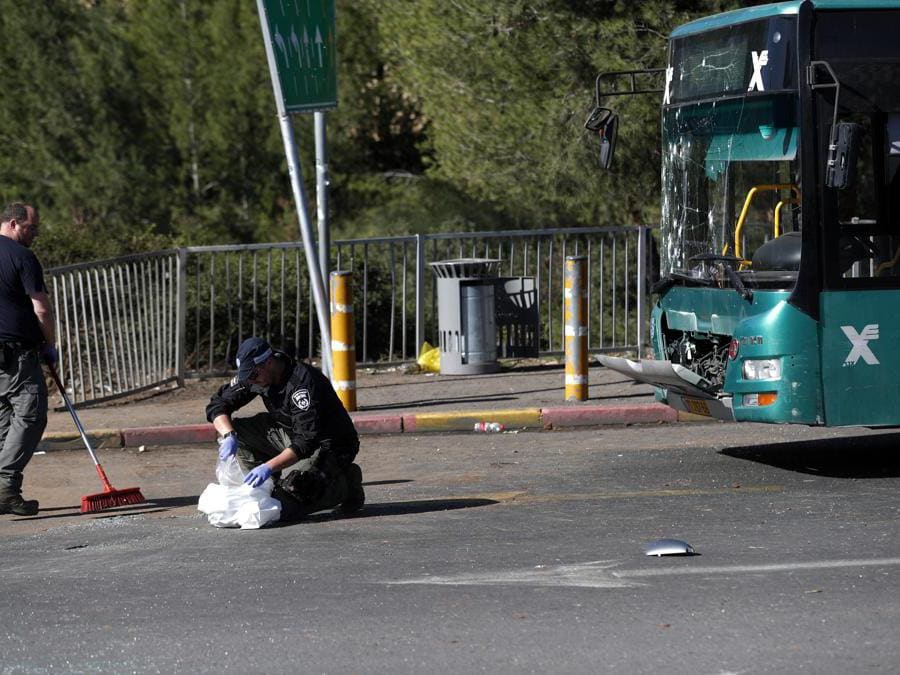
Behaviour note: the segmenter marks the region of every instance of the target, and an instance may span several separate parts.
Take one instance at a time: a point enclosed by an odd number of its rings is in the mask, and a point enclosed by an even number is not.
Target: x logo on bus
[[[755,51],[751,52],[753,64],[753,74],[748,87],[748,92],[756,90],[761,91],[765,90],[762,74],[762,67],[768,64],[768,50],[763,50],[759,52]]]
[[[844,367],[855,365],[861,357],[867,365],[879,365],[880,363],[868,345],[870,341],[879,339],[879,324],[869,324],[862,329],[858,334],[853,326],[841,326],[841,329],[852,345],[852,349],[848,354],[844,361]]]

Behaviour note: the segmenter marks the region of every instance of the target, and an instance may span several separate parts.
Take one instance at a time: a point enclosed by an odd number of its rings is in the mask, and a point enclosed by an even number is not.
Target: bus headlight
[[[744,379],[749,380],[777,380],[781,378],[781,358],[769,359],[754,360],[748,359],[743,362],[742,370]]]

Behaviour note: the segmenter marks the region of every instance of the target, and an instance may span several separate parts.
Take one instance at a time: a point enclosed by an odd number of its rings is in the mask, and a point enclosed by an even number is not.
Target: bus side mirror
[[[843,190],[855,185],[860,142],[863,130],[861,125],[853,123],[843,122],[835,125],[832,130],[832,141],[829,147],[829,156],[826,171],[825,183],[829,187]]]
[[[600,139],[599,165],[604,169],[609,169],[612,162],[616,142],[618,123],[618,115],[609,109],[597,107],[593,110],[584,125],[587,130],[597,133]]]

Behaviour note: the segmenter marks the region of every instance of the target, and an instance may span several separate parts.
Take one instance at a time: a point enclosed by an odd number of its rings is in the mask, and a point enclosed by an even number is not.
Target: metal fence
[[[85,404],[122,396],[194,375],[226,373],[231,367],[237,346],[246,336],[259,335],[299,357],[316,358],[319,341],[305,258],[299,241],[273,244],[190,247],[57,268],[48,271],[56,312],[61,377],[74,400]],[[588,263],[589,350],[594,351],[637,351],[645,342],[647,256],[650,227],[611,227],[401,236],[333,241],[330,257],[332,268],[353,272],[356,352],[361,365],[414,360],[424,340],[437,344],[437,285],[427,263],[453,258],[478,257],[501,259],[501,276],[534,278],[541,321],[540,350],[542,354],[562,353],[564,343],[563,296],[564,261],[568,255],[585,255]]]
[[[163,384],[177,379],[182,356],[179,335],[182,328],[178,323],[180,261],[176,250],[56,268],[48,272],[50,290],[55,307],[57,338],[60,349],[59,375],[76,401],[102,401]]]

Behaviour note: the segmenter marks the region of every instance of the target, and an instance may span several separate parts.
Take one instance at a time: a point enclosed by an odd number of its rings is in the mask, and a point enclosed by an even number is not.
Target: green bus
[[[900,426],[900,0],[799,0],[746,8],[698,20],[677,28],[669,39],[667,67],[656,72],[662,97],[662,215],[659,236],[660,272],[651,319],[650,337],[655,359],[638,361],[602,356],[604,364],[657,387],[657,397],[676,409],[726,420],[835,426]],[[616,142],[617,114],[601,105],[607,97],[650,92],[640,87],[641,70],[602,74],[597,81],[597,105],[585,126],[600,135],[600,163],[608,168]],[[603,92],[601,88],[624,78],[631,88]]]

